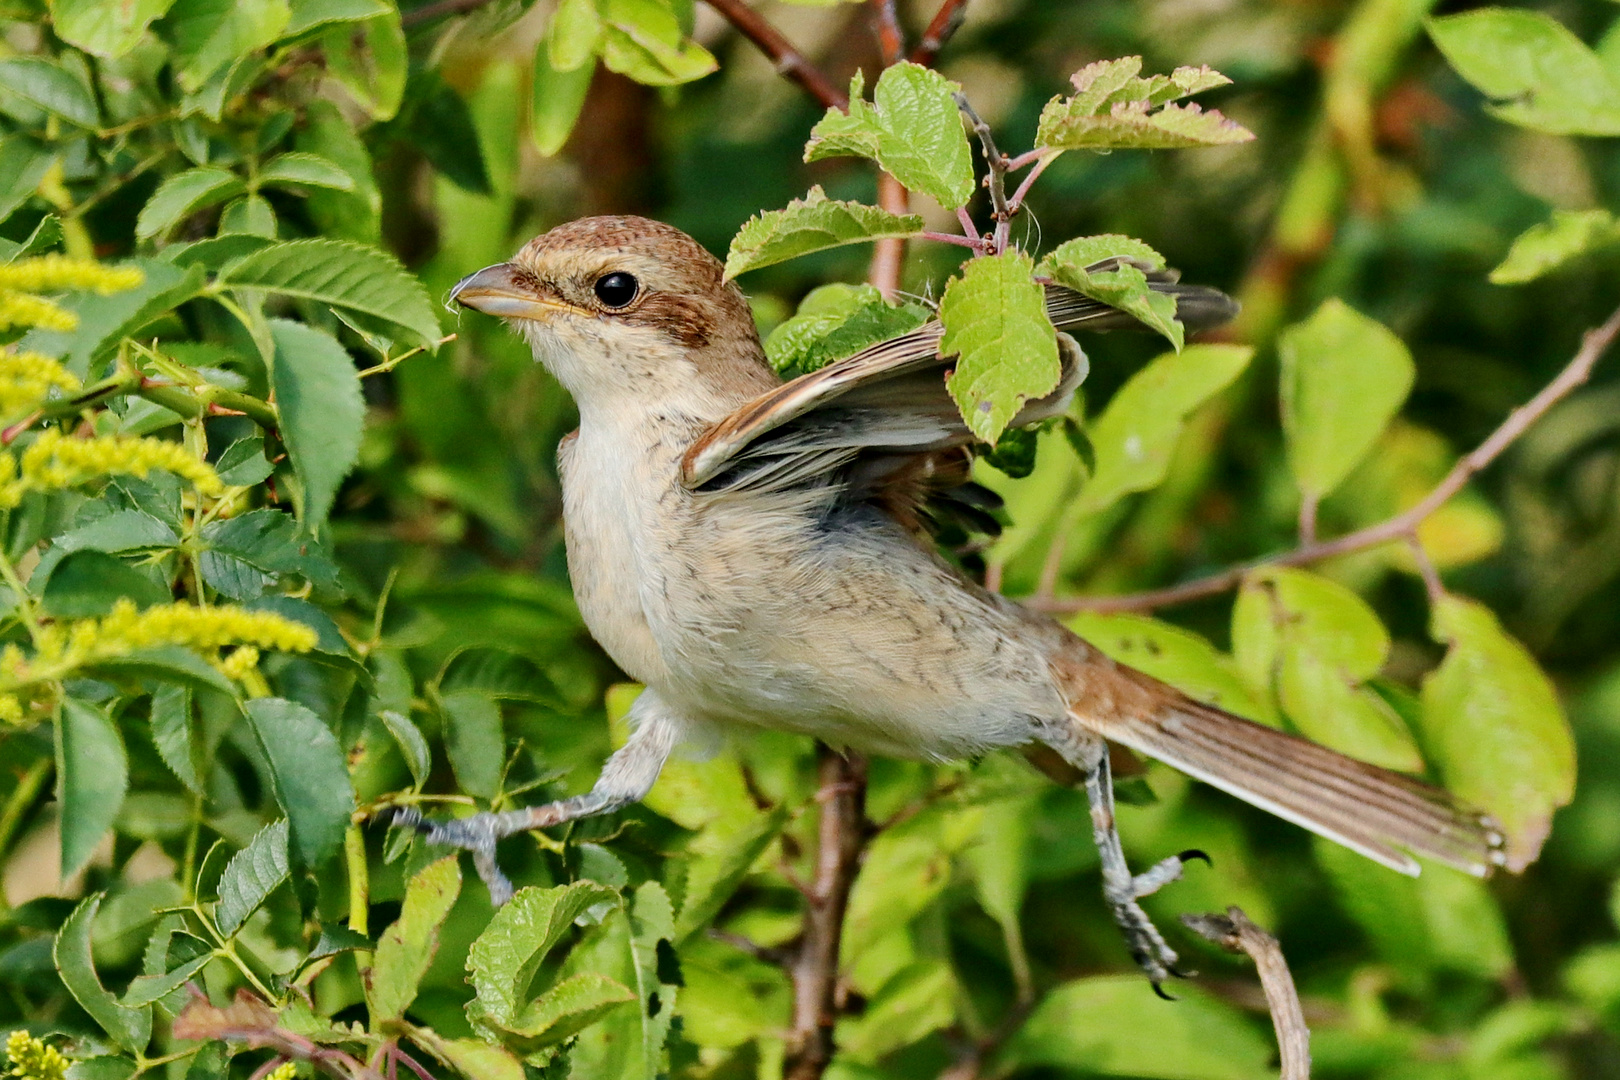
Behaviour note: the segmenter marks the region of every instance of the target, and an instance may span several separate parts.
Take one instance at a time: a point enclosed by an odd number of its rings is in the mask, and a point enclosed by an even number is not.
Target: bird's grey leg
[[[473,853],[475,867],[489,889],[492,902],[498,907],[512,897],[513,887],[498,866],[495,855],[496,841],[515,833],[548,827],[581,818],[609,812],[642,799],[654,785],[668,756],[685,731],[685,725],[650,688],[644,691],[629,711],[631,733],[625,745],[608,758],[593,788],[584,794],[538,806],[503,812],[485,812],[443,823],[426,822],[413,807],[396,810],[394,824],[418,829],[430,843],[465,848]]]
[[[1170,976],[1182,976],[1175,966],[1179,957],[1167,943],[1137,901],[1180,877],[1185,862],[1193,858],[1209,859],[1203,852],[1192,850],[1164,859],[1141,874],[1133,875],[1125,858],[1115,819],[1115,807],[1108,750],[1104,740],[1065,727],[1055,739],[1049,731],[1044,741],[1083,773],[1094,837],[1100,855],[1104,895],[1132,955],[1148,977],[1156,994],[1168,999],[1160,984]]]

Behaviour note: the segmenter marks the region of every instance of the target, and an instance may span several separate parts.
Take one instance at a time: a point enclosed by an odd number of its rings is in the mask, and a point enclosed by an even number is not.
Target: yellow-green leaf
[[[1154,270],[1163,266],[1163,257],[1144,243],[1125,236],[1102,235],[1069,240],[1044,257],[1037,269],[1038,273],[1085,295],[1131,314],[1145,325],[1163,335],[1180,351],[1184,345],[1185,329],[1175,316],[1177,303],[1171,296],[1152,290],[1139,262]],[[1107,269],[1096,268],[1096,264],[1111,257],[1124,257]]]
[[[1620,241],[1620,223],[1606,210],[1594,209],[1582,211],[1554,210],[1549,220],[1531,227],[1515,239],[1503,261],[1490,272],[1489,279],[1494,284],[1517,284],[1534,280],[1556,269],[1565,263],[1591,251]]]
[[[911,236],[923,230],[923,219],[916,215],[896,215],[875,207],[828,198],[820,186],[814,186],[802,200],[794,200],[783,210],[762,212],[746,222],[733,239],[726,260],[725,276],[728,280],[745,272],[816,251],[878,239]]]
[[[1022,251],[1014,250],[968,261],[960,278],[953,279],[946,287],[938,312],[945,331],[939,348],[942,355],[956,355],[956,364],[947,384],[970,430],[982,441],[993,444],[1025,403],[1053,391],[1062,375],[1055,330],[1046,314],[1043,288],[1033,281],[1033,260]]]
[[[1178,68],[1171,75],[1140,78],[1141,56],[1094,62],[1071,77],[1076,93],[1070,98],[1054,97],[1042,111],[1035,144],[1060,150],[1165,149],[1229,144],[1253,140],[1253,133],[1213,110],[1205,112],[1197,105],[1178,105],[1171,102],[1231,81],[1209,68]]]
[[[384,932],[378,943],[374,963],[365,980],[368,1007],[374,1024],[400,1021],[413,1000],[437,950],[439,930],[459,894],[461,879],[456,857],[450,856],[430,864],[410,879],[398,919]]]

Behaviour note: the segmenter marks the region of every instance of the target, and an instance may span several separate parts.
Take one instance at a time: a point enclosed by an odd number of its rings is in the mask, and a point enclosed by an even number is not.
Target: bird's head
[[[537,357],[574,396],[582,411],[623,408],[631,400],[678,406],[692,398],[705,413],[734,404],[775,382],[765,365],[749,306],[737,287],[724,281],[722,264],[687,234],[643,217],[587,217],[557,227],[531,240],[509,261],[482,269],[461,280],[450,293],[452,302],[500,317],[527,339]]]

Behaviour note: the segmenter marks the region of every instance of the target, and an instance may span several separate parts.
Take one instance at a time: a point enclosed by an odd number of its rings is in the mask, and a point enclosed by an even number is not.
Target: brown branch
[[[821,744],[817,802],[821,804],[816,870],[808,901],[802,938],[790,971],[794,989],[793,1024],[788,1036],[784,1072],[785,1080],[819,1080],[834,1052],[833,1031],[838,1011],[835,999],[842,926],[849,898],[868,835],[865,819],[866,759],[854,754],[844,756]]]
[[[427,4],[401,14],[401,21],[402,28],[407,29],[445,17],[465,13],[485,5],[490,0],[437,0],[437,2]]]
[[[900,26],[896,9],[895,0],[872,0],[875,33],[879,44],[883,65],[887,67],[899,62],[905,50],[904,35]]]
[[[1007,249],[1012,213],[1008,201],[1005,183],[1010,160],[999,151],[993,137],[989,124],[977,113],[964,94],[958,91],[952,95],[959,109],[968,120],[979,140],[988,171],[986,183],[990,193],[995,226],[990,254],[999,254]]]
[[[944,0],[926,29],[919,43],[909,58],[914,63],[924,66],[932,66],[945,46],[961,26],[966,16],[967,0]]]
[[[1231,906],[1225,915],[1182,915],[1181,920],[1188,928],[1229,951],[1246,953],[1255,963],[1273,1022],[1279,1046],[1281,1080],[1309,1080],[1310,1070],[1309,1034],[1293,979],[1276,938],[1251,922],[1239,907]]]
[[[868,283],[876,287],[886,300],[893,301],[898,293],[907,242],[904,238],[890,238],[876,241],[868,274]],[[880,207],[891,213],[903,215],[910,212],[909,195],[905,187],[889,173],[880,170],[878,178],[878,199]]]
[[[1029,601],[1031,607],[1058,613],[1081,611],[1111,612],[1152,610],[1222,593],[1237,587],[1249,572],[1271,566],[1300,566],[1402,540],[1415,532],[1419,525],[1456,495],[1471,478],[1489,465],[1551,408],[1590,378],[1593,367],[1620,334],[1620,310],[1616,310],[1603,325],[1584,334],[1582,345],[1570,363],[1530,401],[1514,410],[1484,442],[1462,458],[1429,494],[1406,511],[1384,521],[1330,540],[1304,544],[1293,550],[1266,557],[1178,585],[1131,594]]]
[[[707,0],[710,6],[728,20],[734,28],[763,52],[773,63],[778,73],[799,85],[821,104],[829,108],[848,109],[848,96],[836,87],[826,75],[807,58],[778,30],[749,6],[744,0]]]

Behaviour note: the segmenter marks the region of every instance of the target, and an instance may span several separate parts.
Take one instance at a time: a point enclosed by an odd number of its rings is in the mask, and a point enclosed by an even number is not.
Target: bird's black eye
[[[638,283],[635,277],[630,274],[622,272],[613,272],[600,277],[594,284],[594,294],[608,308],[623,308],[634,300],[638,292]]]

